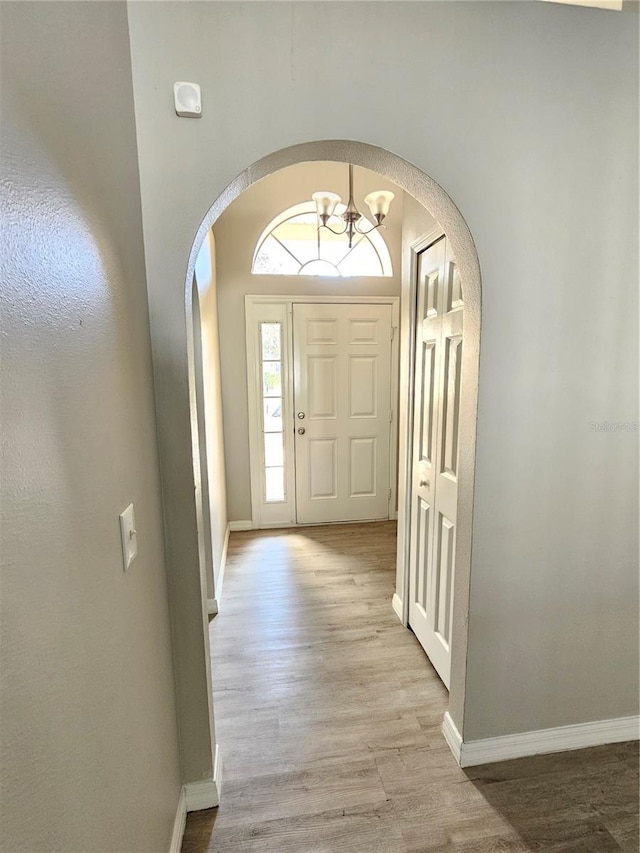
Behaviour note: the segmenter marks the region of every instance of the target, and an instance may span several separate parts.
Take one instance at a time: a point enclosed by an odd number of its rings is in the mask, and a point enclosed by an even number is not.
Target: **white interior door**
[[[391,365],[392,310],[390,305],[333,304],[293,304],[293,321],[296,505],[298,523],[316,523],[389,518],[390,478]]]
[[[449,686],[451,655],[451,634],[457,503],[458,439],[461,384],[463,325],[463,302],[459,274],[443,237],[418,256],[416,359],[414,387],[413,457],[409,586],[409,623],[445,685]]]

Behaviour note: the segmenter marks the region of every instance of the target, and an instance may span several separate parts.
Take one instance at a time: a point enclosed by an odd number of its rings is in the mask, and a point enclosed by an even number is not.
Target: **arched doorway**
[[[461,380],[461,400],[459,414],[459,460],[457,501],[456,564],[451,632],[452,659],[451,664],[449,717],[459,732],[463,732],[467,647],[467,620],[470,580],[472,528],[481,302],[481,282],[478,258],[469,229],[453,201],[435,181],[417,167],[384,149],[355,141],[331,140],[299,144],[271,154],[248,167],[218,197],[203,219],[192,245],[185,283],[185,296],[190,383],[195,382],[193,312],[191,303],[193,275],[200,247],[212,227],[230,204],[251,185],[273,173],[298,163],[318,161],[349,163],[377,172],[392,181],[422,205],[438,222],[454,255],[464,291],[465,354]],[[406,625],[410,521],[409,488],[411,457],[413,372],[416,319],[416,270],[420,244],[411,247],[413,272],[403,283],[401,318],[400,370],[398,546],[395,609]],[[190,396],[192,433],[197,438],[198,426],[195,388],[192,384]],[[205,632],[206,658],[208,662],[208,637]],[[193,471],[197,479],[199,467],[197,460]]]

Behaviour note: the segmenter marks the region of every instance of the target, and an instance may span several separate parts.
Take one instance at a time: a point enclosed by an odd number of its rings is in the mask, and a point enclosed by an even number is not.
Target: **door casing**
[[[392,606],[405,628],[409,626],[410,553],[412,536],[411,519],[411,507],[412,495],[410,486],[413,469],[413,442],[414,402],[413,393],[406,394],[407,404],[404,414],[405,419],[404,442],[405,451],[401,456],[403,461],[400,474],[405,486],[401,491],[398,516],[405,521],[402,532],[398,526],[398,566],[401,570],[399,587],[402,594],[394,593]],[[404,282],[403,295],[403,302],[405,317],[409,325],[403,336],[406,350],[404,354],[407,372],[405,380],[412,390],[416,363],[417,286],[418,264],[419,254],[445,235],[444,230],[438,226],[411,243],[409,248],[410,256],[407,273],[409,279]],[[400,512],[400,502],[402,502],[402,512]]]
[[[294,303],[317,304],[365,304],[390,305],[392,309],[392,325],[394,332],[391,344],[391,382],[392,418],[390,434],[389,462],[391,497],[389,503],[389,519],[397,519],[398,471],[398,413],[400,318],[400,298],[391,296],[367,297],[365,296],[326,295],[319,296],[245,295],[245,316],[247,320],[247,385],[249,418],[252,525],[253,529],[262,529],[300,526],[295,519],[295,506],[292,507],[290,520],[272,521],[263,518],[263,508],[261,474],[261,456],[259,448],[260,424],[256,402],[260,379],[256,371],[257,359],[254,336],[250,334],[248,324],[257,317],[260,305],[278,305],[286,307],[289,327],[287,338],[287,366],[284,393],[287,399],[287,410],[293,412],[293,394],[292,307]],[[290,473],[295,465],[292,444],[290,449],[285,449],[285,465]]]
[[[410,625],[444,684],[449,688],[451,655],[450,637],[455,575],[455,545],[457,537],[458,419],[464,352],[463,341],[464,305],[462,293],[455,294],[455,281],[460,281],[454,260],[444,235],[418,255],[419,266],[416,277],[417,305],[415,348],[412,444],[412,472],[409,520],[411,541],[407,592]]]
[[[410,546],[411,541],[410,514],[411,491],[410,486],[413,467],[412,438],[414,411],[412,393],[416,354],[415,341],[417,314],[417,274],[419,253],[443,236],[450,240],[460,270],[462,286],[465,297],[465,351],[463,367],[459,435],[459,465],[456,558],[451,648],[450,698],[446,721],[464,737],[464,706],[466,691],[466,672],[474,495],[481,310],[479,268],[474,246],[455,240],[461,235],[439,226],[418,238],[405,249],[401,294],[400,395],[407,403],[399,411],[399,493],[402,497],[398,505],[398,541],[396,591],[392,601],[393,608],[402,623],[408,627]]]

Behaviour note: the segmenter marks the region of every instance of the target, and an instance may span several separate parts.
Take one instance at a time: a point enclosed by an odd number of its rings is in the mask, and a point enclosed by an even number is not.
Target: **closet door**
[[[463,333],[463,304],[459,274],[443,237],[420,254],[418,262],[416,345],[416,361],[414,381],[413,464],[412,480],[409,623],[445,685],[449,686],[451,654],[451,634],[457,503],[458,429],[460,405]]]

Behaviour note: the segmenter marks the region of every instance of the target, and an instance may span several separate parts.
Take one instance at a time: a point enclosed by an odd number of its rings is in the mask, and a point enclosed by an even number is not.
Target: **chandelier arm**
[[[380,223],[373,225],[367,230],[361,230],[356,222],[355,227],[355,231],[361,235],[365,235],[369,234],[383,226],[382,223]]]
[[[318,228],[318,232],[321,228],[325,228],[335,235],[339,236],[344,234],[348,231],[348,227],[345,223],[345,227],[341,231],[337,231],[325,224],[321,224]]]

